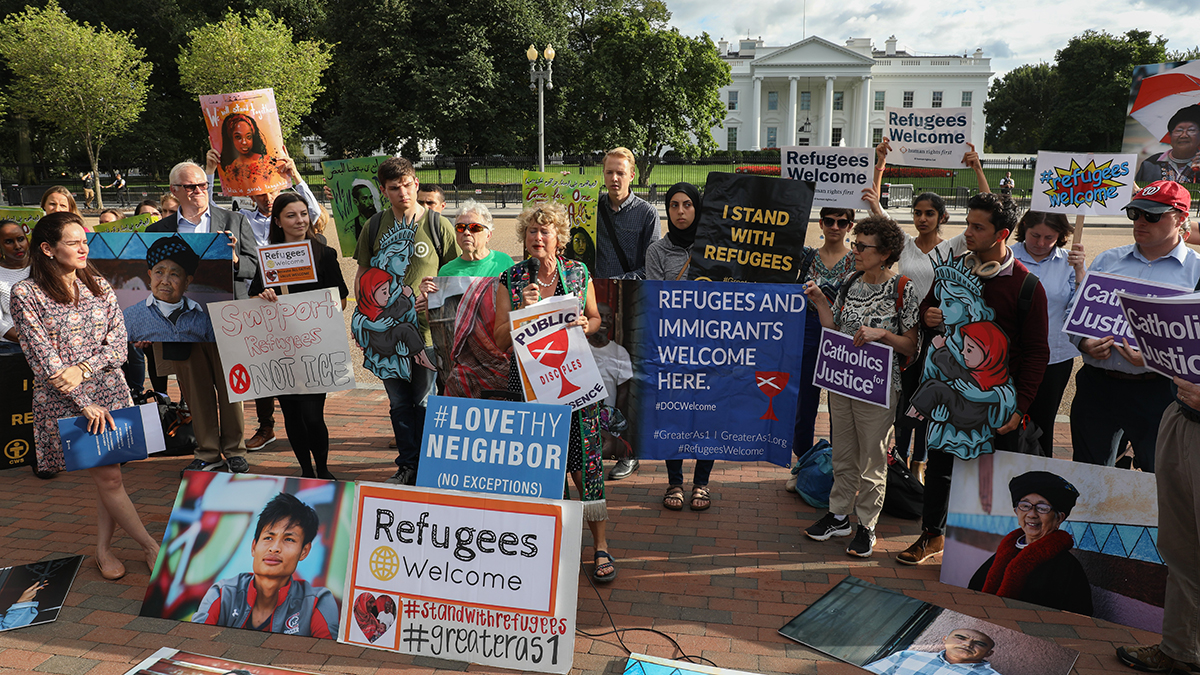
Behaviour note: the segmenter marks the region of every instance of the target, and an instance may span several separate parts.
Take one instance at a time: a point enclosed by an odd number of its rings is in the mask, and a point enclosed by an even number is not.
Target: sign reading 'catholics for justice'
[[[1192,293],[1170,297],[1142,297],[1120,292],[1118,294],[1127,323],[1136,339],[1147,367],[1169,377],[1177,376],[1190,382],[1200,384],[1200,294]]]
[[[814,373],[813,385],[857,400],[886,408],[890,407],[891,382],[893,349],[886,345],[867,341],[861,348],[854,345],[853,337],[828,328],[823,328]]]
[[[1122,311],[1118,293],[1144,297],[1168,297],[1190,293],[1190,289],[1154,283],[1122,276],[1096,272],[1088,272],[1077,290],[1074,303],[1063,326],[1063,331],[1069,334],[1089,338],[1102,339],[1112,335],[1118,343],[1124,338],[1136,346],[1136,339]]]
[[[952,169],[963,169],[962,158],[971,149],[968,145],[972,136],[972,108],[933,108],[925,109],[888,107],[884,109],[887,122],[886,137],[890,139],[892,153],[888,156],[891,162],[900,165]]]
[[[862,199],[862,190],[873,185],[875,151],[871,148],[812,147],[790,146],[782,149],[782,163],[783,176],[788,179],[815,182],[815,192],[812,204],[813,209],[829,207],[860,209],[867,205]]]

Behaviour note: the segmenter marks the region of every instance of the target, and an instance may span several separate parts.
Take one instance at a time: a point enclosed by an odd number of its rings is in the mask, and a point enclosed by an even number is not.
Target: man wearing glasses
[[[1162,180],[1167,180],[1183,183],[1193,183],[1200,179],[1200,104],[1193,104],[1177,111],[1168,122],[1168,141],[1172,148],[1156,156],[1148,157],[1140,166],[1135,178],[1138,183]]]
[[[999,675],[986,660],[995,650],[995,642],[991,637],[977,630],[957,627],[942,639],[944,648],[941,652],[927,652],[912,650],[902,650],[864,666],[867,671],[881,675]]]
[[[440,214],[444,212],[446,205],[445,195],[441,187],[435,184],[419,186],[417,197],[417,202],[424,207]]]
[[[1071,430],[1074,461],[1111,466],[1115,436],[1120,431],[1131,443],[1138,466],[1144,471],[1153,472],[1155,468],[1155,448],[1161,416],[1173,399],[1169,380],[1145,367],[1140,352],[1123,341],[1110,336],[1100,339],[1075,337],[1071,337],[1082,353],[1083,365],[1076,377],[1076,393],[1071,410]],[[1192,288],[1200,277],[1200,255],[1186,246],[1190,194],[1181,184],[1171,181],[1155,181],[1136,192],[1125,210],[1133,225],[1135,243],[1101,252],[1094,260],[1088,271],[1109,273],[1159,283]]]
[[[249,467],[245,455],[243,405],[229,401],[223,370],[215,343],[156,343],[161,346],[160,373],[172,367],[193,416],[193,426],[197,442],[194,459],[185,469],[211,471],[227,468],[232,473],[246,473]],[[257,274],[257,249],[254,235],[248,220],[242,215],[209,204],[206,178],[203,168],[193,162],[181,162],[170,171],[170,193],[178,202],[178,211],[148,226],[146,232],[211,233],[223,232],[228,236],[233,249],[234,299],[248,298],[248,281]]]

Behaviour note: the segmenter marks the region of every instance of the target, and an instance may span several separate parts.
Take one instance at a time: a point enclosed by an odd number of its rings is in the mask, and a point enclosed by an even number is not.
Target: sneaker
[[[1161,651],[1160,644],[1152,645],[1129,647],[1119,647],[1116,651],[1118,658],[1125,664],[1137,670],[1144,672],[1183,673],[1200,673],[1200,665],[1175,660]]]
[[[260,427],[253,436],[247,440],[245,444],[248,451],[256,451],[264,448],[277,440],[272,427]]]
[[[385,483],[399,485],[406,485],[411,486],[415,485],[417,472],[416,467],[402,467],[397,470],[393,476],[385,480]]]
[[[211,463],[197,458],[192,460],[180,473],[181,477],[188,471],[218,471],[226,468],[226,463],[223,459]]]
[[[907,565],[917,565],[942,552],[944,547],[944,536],[923,531],[919,539],[898,555],[896,559],[899,563]]]
[[[227,464],[229,472],[234,473],[247,473],[249,469],[248,463],[245,457],[241,456],[228,457]]]
[[[851,555],[862,558],[867,558],[871,556],[873,552],[873,546],[876,540],[875,536],[872,529],[859,525],[855,536],[850,545],[846,548],[846,552]]]
[[[831,513],[827,513],[826,515],[805,530],[805,534],[810,538],[817,541],[825,541],[835,536],[842,537],[851,535],[853,530],[848,518],[838,519]]]

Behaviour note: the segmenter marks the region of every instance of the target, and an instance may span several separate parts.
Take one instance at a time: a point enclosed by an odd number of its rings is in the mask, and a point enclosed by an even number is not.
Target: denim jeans
[[[389,411],[397,446],[397,455],[395,462],[398,468],[417,467],[419,462],[420,445],[422,440],[426,405],[429,395],[433,393],[436,376],[435,372],[419,366],[414,363],[410,381],[397,378],[382,380],[389,399]],[[427,347],[426,352],[432,361],[434,357],[432,347]]]
[[[714,464],[714,460],[696,460],[693,478],[693,484],[697,486],[707,486],[709,482],[709,478]],[[683,468],[683,460],[679,459],[673,460],[666,460],[669,485],[683,485],[684,481]]]
[[[0,354],[18,354],[22,353],[19,343],[3,341],[0,341]]]

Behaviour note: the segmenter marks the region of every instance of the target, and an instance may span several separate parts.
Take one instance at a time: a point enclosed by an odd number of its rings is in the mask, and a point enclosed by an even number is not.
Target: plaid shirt
[[[903,650],[864,666],[867,671],[883,675],[999,675],[987,662],[964,664],[952,664],[944,659],[945,651],[935,653]]]
[[[629,272],[638,272],[644,276],[646,252],[650,245],[659,239],[660,222],[656,208],[632,192],[616,212],[612,211],[607,193],[602,193],[596,209],[606,211],[611,217],[617,240],[615,244],[621,247],[630,266]],[[622,267],[601,215],[597,213],[597,246],[595,278],[617,278],[626,272]]]

